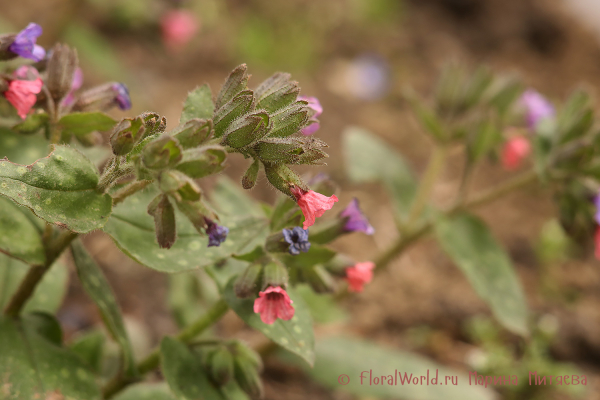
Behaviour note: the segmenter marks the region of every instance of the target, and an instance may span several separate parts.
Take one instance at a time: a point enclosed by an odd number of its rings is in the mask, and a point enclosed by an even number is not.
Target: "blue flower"
[[[37,24],[31,22],[28,26],[17,34],[13,43],[9,47],[10,51],[22,57],[31,59],[35,61],[40,61],[44,58],[46,53],[44,48],[36,44],[36,40],[42,33],[42,28]]]
[[[227,227],[218,225],[213,221],[209,219],[206,219],[207,225],[206,232],[209,237],[208,247],[215,246],[220,246],[220,244],[226,240],[229,230]]]
[[[374,228],[370,224],[367,218],[362,212],[359,207],[358,201],[355,197],[350,204],[340,213],[340,217],[347,218],[347,220],[344,226],[344,230],[348,232],[354,232],[359,231],[363,232],[368,235],[372,235],[374,232]]]
[[[124,84],[120,83],[114,83],[111,88],[115,93],[115,100],[118,106],[122,110],[126,110],[130,109],[132,105],[131,100],[128,89]]]
[[[295,227],[292,229],[283,229],[282,233],[286,242],[290,244],[288,252],[292,255],[297,255],[301,252],[308,252],[310,248],[311,244],[308,240],[308,229],[303,229],[300,227]]]

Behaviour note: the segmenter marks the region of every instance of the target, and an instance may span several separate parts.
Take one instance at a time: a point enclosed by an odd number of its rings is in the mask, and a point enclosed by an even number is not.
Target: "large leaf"
[[[184,103],[183,111],[180,118],[180,124],[182,124],[189,120],[194,118],[209,119],[213,118],[214,109],[214,105],[212,100],[212,96],[210,88],[207,83],[187,93],[188,95]]]
[[[252,216],[264,218],[265,214],[258,202],[249,196],[247,191],[243,190],[240,184],[233,181],[225,176],[220,176],[211,194],[211,202],[219,212],[219,215],[224,218],[231,217],[245,217]]]
[[[56,262],[44,276],[41,281],[37,286],[33,294],[24,307],[24,311],[28,312],[33,311],[44,311],[50,313],[55,313],[61,305],[67,290],[68,278],[68,270],[64,264]],[[0,309],[4,309],[12,295],[16,291],[22,280],[29,270],[29,266],[19,261],[0,254]]]
[[[41,233],[38,227],[32,219],[37,217],[32,215],[28,209],[18,206],[11,201],[0,197],[0,251],[29,264],[36,265],[43,265],[46,259],[44,248],[41,237]]]
[[[401,156],[391,148],[389,144],[363,129],[355,127],[350,127],[345,130],[343,135],[344,147],[348,175],[351,180],[357,183],[378,182],[384,184],[392,199],[397,215],[401,218],[406,217],[416,191],[416,182],[410,169]]]
[[[20,322],[5,318],[0,316],[0,352],[2,360],[0,364],[0,381],[2,385],[3,399],[49,399],[53,395],[59,394],[69,399],[81,399],[92,400],[101,399],[101,393],[95,382],[94,377],[86,368],[82,361],[70,351],[53,343],[38,332],[37,327],[32,324],[28,318]]]
[[[0,127],[0,159],[5,157],[13,162],[23,164],[29,164],[47,155],[48,153],[48,142],[41,134],[29,135],[18,134],[7,128]]]
[[[243,320],[250,326],[260,331],[266,336],[287,350],[298,355],[304,359],[308,364],[312,366],[315,359],[314,346],[314,335],[310,311],[300,295],[297,295],[293,289],[288,288],[287,292],[293,302],[293,306],[295,311],[294,317],[289,321],[285,321],[278,319],[271,325],[266,324],[261,321],[259,314],[254,313],[253,308],[254,298],[242,299],[238,298],[233,289],[235,278],[233,278],[224,290],[223,297],[231,309]]]
[[[479,219],[471,215],[462,214],[457,216],[441,220],[436,225],[436,234],[441,246],[463,272],[479,296],[488,303],[497,319],[509,330],[520,335],[528,335],[527,323],[528,309],[522,288],[512,266],[511,260],[506,253],[495,240],[484,223]]]
[[[468,376],[463,373],[441,366],[418,355],[386,347],[379,346],[374,343],[342,336],[334,336],[318,340],[315,349],[317,357],[314,368],[307,371],[315,380],[328,388],[345,391],[357,397],[406,399],[415,400],[489,400],[497,398],[493,391],[482,387],[469,385]],[[411,380],[418,376],[419,384],[415,385]],[[438,379],[437,384],[433,384],[431,379],[436,377],[436,372]],[[405,373],[407,378],[411,378],[410,384],[405,378]],[[451,376],[458,385],[453,385]],[[385,376],[385,381],[381,381],[381,376]],[[374,383],[373,378],[377,378],[378,382]],[[361,372],[364,377],[361,384]],[[429,386],[426,379],[429,374]],[[421,382],[421,376],[425,377]]]
[[[79,278],[85,291],[92,299],[99,309],[106,326],[121,348],[124,356],[124,369],[129,376],[136,376],[137,372],[131,344],[124,325],[120,309],[116,301],[113,291],[101,270],[80,242],[76,241],[71,245],[73,258]]]
[[[127,388],[121,393],[114,397],[113,400],[178,400],[176,396],[171,391],[166,383],[162,382],[160,383],[141,383],[133,385]]]
[[[58,123],[58,128],[64,131],[62,133],[71,134],[77,136],[83,136],[94,131],[107,131],[113,128],[116,123],[116,121],[106,114],[99,112],[81,112],[79,113],[73,113],[63,116]]]
[[[176,221],[178,236],[174,245],[169,249],[160,249],[156,241],[154,220],[146,212],[147,206],[158,193],[157,189],[152,186],[129,197],[115,209],[109,221],[104,228],[105,232],[109,234],[122,251],[139,263],[162,272],[178,272],[200,268],[210,265],[227,258],[234,253],[243,253],[253,249],[256,245],[264,243],[267,231],[267,221],[263,218],[251,218],[225,220],[221,223],[229,228],[229,233],[226,241],[217,247],[207,247],[208,238],[199,234],[188,220],[176,210]]]
[[[19,165],[6,160],[0,161],[0,194],[12,199],[16,203],[28,207],[39,217],[49,222],[62,226],[79,233],[86,233],[102,227],[108,219],[112,206],[112,198],[107,194],[102,194],[96,191],[99,176],[96,168],[87,158],[77,151],[65,146],[55,146],[53,152],[47,157],[41,159],[30,165]]]

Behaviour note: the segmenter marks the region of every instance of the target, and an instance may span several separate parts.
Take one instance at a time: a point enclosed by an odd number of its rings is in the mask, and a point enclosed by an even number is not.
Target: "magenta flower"
[[[320,124],[317,118],[323,113],[323,109],[319,101],[316,97],[298,96],[298,100],[304,101],[308,101],[308,107],[312,109],[314,113],[312,116],[308,126],[302,129],[301,132],[303,135],[308,136],[313,134],[320,128]]]
[[[4,93],[5,98],[16,108],[19,116],[24,120],[37,100],[37,94],[40,93],[43,83],[36,69],[30,66],[22,66],[14,72],[13,77],[22,79],[15,79],[10,81],[8,88]]]
[[[368,235],[372,235],[374,232],[374,228],[370,224],[368,220],[361,210],[360,210],[358,201],[355,197],[348,205],[340,214],[340,217],[347,219],[343,229],[348,232],[354,232],[358,231],[363,232]]]
[[[83,72],[78,66],[75,70],[72,81],[71,88],[69,92],[62,101],[62,106],[69,106],[73,104],[75,100],[74,92],[81,88],[83,81]]]
[[[346,279],[349,285],[349,291],[354,292],[362,292],[364,285],[372,280],[373,274],[373,269],[375,268],[375,264],[372,262],[361,262],[363,263],[358,263],[353,266],[346,269]]]
[[[206,232],[209,238],[208,247],[214,246],[218,246],[226,240],[229,230],[227,227],[219,225],[213,221],[207,218],[205,218],[207,225]]]
[[[115,101],[121,110],[126,110],[130,109],[132,105],[131,100],[128,89],[123,83],[114,83],[111,87],[115,94]]]
[[[335,195],[328,197],[311,190],[307,191],[295,186],[289,189],[296,199],[298,205],[301,209],[305,218],[302,228],[306,229],[314,224],[317,217],[319,217],[323,215],[325,211],[330,210],[338,199]]]
[[[172,51],[176,51],[182,48],[192,39],[199,29],[199,23],[194,14],[186,10],[171,10],[162,17],[161,22],[162,38],[165,45]]]
[[[31,59],[37,62],[44,59],[46,53],[43,47],[36,44],[37,37],[39,37],[42,33],[42,28],[37,24],[31,22],[28,26],[17,34],[13,43],[9,46],[9,50],[13,53],[25,58]]]
[[[520,166],[522,162],[531,152],[531,145],[528,139],[523,136],[514,136],[507,141],[503,147],[501,159],[503,167],[507,170],[515,170]]]
[[[292,305],[292,301],[284,289],[278,286],[274,287],[269,286],[265,291],[259,292],[259,296],[254,303],[254,312],[260,314],[260,317],[263,323],[268,324],[273,324],[277,318],[284,320],[290,320],[294,315],[295,311]]]
[[[533,89],[528,89],[521,96],[520,102],[526,111],[527,124],[531,130],[535,130],[541,121],[554,118],[555,114],[554,108],[547,99]]]

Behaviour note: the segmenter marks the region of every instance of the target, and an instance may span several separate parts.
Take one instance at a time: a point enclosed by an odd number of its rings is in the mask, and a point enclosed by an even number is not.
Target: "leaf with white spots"
[[[38,219],[27,208],[18,206],[11,201],[7,199],[0,197],[0,233],[0,251],[13,257],[33,265],[43,265],[46,259],[45,252],[41,236],[42,232],[34,219]]]
[[[76,241],[71,246],[74,261],[79,278],[85,291],[92,299],[99,309],[106,326],[109,331],[118,343],[124,355],[124,369],[128,376],[137,376],[137,371],[131,344],[124,326],[121,312],[115,298],[111,287],[101,270],[80,242]]]
[[[97,168],[84,156],[78,151],[66,146],[55,146],[53,152],[47,157],[38,160],[34,163],[26,166],[13,163],[7,160],[0,161],[0,194],[9,198],[16,203],[28,207],[39,217],[51,223],[63,226],[75,232],[86,233],[101,228],[107,221],[112,208],[112,198],[107,194],[100,193],[96,190],[99,177]]]
[[[0,353],[2,362],[0,362],[0,390],[2,394],[2,399],[11,400],[36,399],[50,399],[59,394],[69,399],[101,400],[101,394],[93,376],[78,357],[69,350],[57,345],[38,332],[39,327],[32,324],[29,318],[19,321],[0,316]]]
[[[50,313],[55,313],[60,307],[66,293],[68,281],[68,271],[65,265],[57,261],[43,277],[41,281],[37,286],[33,294],[25,305],[24,312],[39,311],[44,311]],[[0,254],[0,309],[4,309],[9,300],[29,270],[29,266],[15,259],[10,258],[4,254]]]
[[[493,237],[487,227],[481,220],[474,216],[466,214],[462,214],[457,216],[440,220],[435,226],[436,236],[442,247],[463,272],[479,296],[489,305],[499,322],[507,329],[517,334],[524,336],[528,336],[528,308],[522,288],[513,268],[510,258]]]
[[[244,219],[225,219],[218,223],[229,228],[229,233],[225,242],[217,247],[208,247],[208,236],[200,235],[185,216],[176,210],[177,241],[170,249],[161,249],[156,241],[154,218],[147,214],[147,206],[159,192],[153,185],[133,195],[129,197],[121,204],[117,206],[103,230],[110,235],[121,250],[136,261],[143,265],[162,272],[173,273],[202,268],[228,258],[234,253],[243,253],[251,250],[259,244],[263,244],[267,234],[267,218],[248,217]]]
[[[159,383],[141,383],[130,386],[113,398],[113,400],[177,400],[177,398],[171,391],[165,382],[161,382]]]
[[[293,302],[293,306],[295,310],[294,317],[288,321],[277,319],[273,324],[269,325],[262,322],[259,314],[254,313],[253,307],[255,298],[242,299],[237,297],[233,288],[236,278],[232,278],[224,290],[223,298],[235,313],[250,326],[258,330],[270,339],[287,350],[298,355],[305,360],[308,364],[312,366],[315,359],[314,346],[314,334],[310,312],[302,297],[295,292],[291,287],[286,290],[290,298]]]

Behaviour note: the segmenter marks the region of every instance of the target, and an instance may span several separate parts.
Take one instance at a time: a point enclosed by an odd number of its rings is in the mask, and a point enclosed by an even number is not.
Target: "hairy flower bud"
[[[177,139],[184,150],[187,149],[196,147],[200,145],[210,138],[210,134],[212,129],[212,120],[198,119],[190,119],[170,133]]]
[[[275,113],[270,115],[273,122],[273,127],[269,133],[269,137],[274,138],[281,138],[286,137],[298,132],[308,124],[310,117],[310,110],[307,106],[307,102],[299,101],[279,110]]]
[[[139,142],[144,135],[145,129],[144,121],[139,117],[134,118],[136,119],[127,118],[120,121],[113,129],[110,139],[111,146],[114,154],[120,156],[128,154],[133,148],[137,142]]]
[[[177,165],[181,160],[183,151],[177,140],[169,136],[164,136],[157,139],[148,144],[144,149],[142,153],[142,160],[146,168],[157,170],[171,168]]]
[[[262,141],[256,145],[256,150],[258,155],[261,160],[274,163],[297,164],[305,164],[318,165],[320,160],[329,157],[326,153],[319,148],[328,146],[323,141],[310,137],[290,137],[286,138],[269,138]]]
[[[176,170],[169,170],[161,173],[159,177],[159,187],[163,193],[168,193],[184,201],[198,201],[201,197],[201,190],[195,182],[185,174]]]
[[[253,162],[247,170],[242,179],[242,187],[245,189],[252,189],[255,185],[257,180],[260,164],[258,160],[254,160]]]
[[[148,205],[148,214],[154,217],[157,242],[161,248],[170,248],[175,243],[176,237],[176,227],[174,209],[167,196],[165,195],[159,195]]]
[[[117,106],[122,110],[126,110],[131,108],[131,101],[127,87],[124,84],[116,82],[111,82],[87,90],[81,93],[77,99],[73,107],[73,111],[91,111],[98,110],[105,111]]]
[[[244,90],[237,95],[231,100],[217,110],[214,116],[214,123],[215,137],[222,137],[232,122],[250,111],[254,109],[255,99],[252,90]]]
[[[230,74],[223,85],[216,99],[215,106],[217,110],[240,93],[246,89],[249,77],[247,73],[247,68],[246,64],[242,64],[234,69]]]
[[[258,100],[258,108],[267,110],[270,113],[281,109],[295,102],[300,90],[298,83],[294,81],[290,82],[290,75],[286,73],[276,73],[258,86],[256,93]]]
[[[257,284],[263,270],[263,266],[259,263],[254,263],[247,267],[245,271],[239,276],[234,286],[234,290],[237,297],[242,298],[246,298],[256,294],[258,289],[258,285]]]
[[[232,122],[224,134],[224,143],[233,148],[240,149],[255,143],[267,135],[270,128],[269,115],[263,111],[257,111],[243,116]]]
[[[47,75],[46,84],[51,95],[55,102],[60,102],[71,90],[72,85],[75,72],[78,66],[78,60],[77,51],[66,45],[61,44],[57,44],[53,47],[51,56],[47,64]]]
[[[274,187],[293,199],[297,200],[290,190],[291,186],[295,186],[308,189],[306,185],[296,173],[284,164],[275,164],[264,162],[265,172],[268,180]]]
[[[211,354],[209,359],[210,367],[210,373],[212,378],[218,385],[222,386],[228,383],[234,377],[234,359],[230,351],[225,346],[221,346]]]
[[[161,118],[159,114],[152,112],[144,112],[139,116],[144,122],[145,128],[144,137],[162,133],[166,130],[167,122],[165,117]]]
[[[210,146],[206,146],[184,150],[182,159],[176,168],[180,171],[193,178],[200,178],[220,172],[224,169],[224,163],[226,159],[226,154],[223,148],[218,145],[212,145]]]
[[[289,280],[288,272],[286,268],[279,262],[274,261],[269,263],[265,266],[263,271],[262,290],[264,290],[269,286],[286,288]]]

